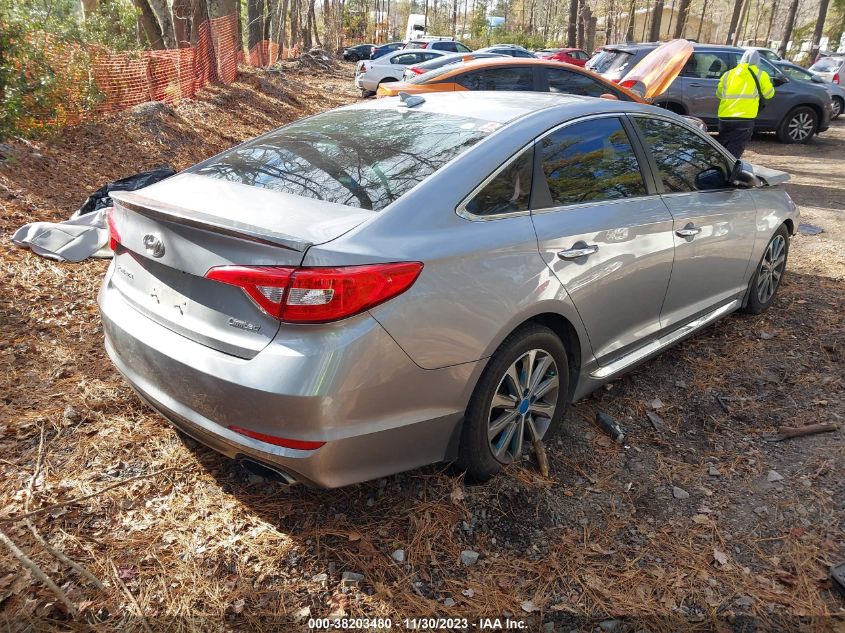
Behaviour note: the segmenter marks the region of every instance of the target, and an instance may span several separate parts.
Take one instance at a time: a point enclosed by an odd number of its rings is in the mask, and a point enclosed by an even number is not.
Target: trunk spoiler
[[[219,217],[194,210],[190,210],[180,206],[151,199],[134,192],[122,191],[110,192],[111,198],[116,201],[117,205],[153,219],[180,224],[216,233],[296,251],[303,252],[313,245],[313,242],[302,240],[292,236],[276,232],[263,228],[229,219],[224,224]]]

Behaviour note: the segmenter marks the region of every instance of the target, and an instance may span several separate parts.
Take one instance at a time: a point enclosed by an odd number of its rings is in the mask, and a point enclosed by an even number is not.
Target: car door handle
[[[579,242],[569,249],[558,252],[557,255],[560,259],[571,260],[592,255],[598,251],[598,245],[588,245],[583,242]]]
[[[701,228],[695,227],[692,223],[688,223],[684,228],[674,231],[680,237],[687,238],[691,238],[697,235],[701,232]]]
[[[688,85],[691,87],[703,87],[703,85],[697,82],[693,82]]]

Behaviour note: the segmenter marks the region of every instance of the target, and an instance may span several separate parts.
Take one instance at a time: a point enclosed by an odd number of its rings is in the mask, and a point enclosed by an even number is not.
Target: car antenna
[[[406,92],[400,92],[399,97],[402,105],[409,108],[425,103],[425,99],[421,96],[417,95],[412,95]]]

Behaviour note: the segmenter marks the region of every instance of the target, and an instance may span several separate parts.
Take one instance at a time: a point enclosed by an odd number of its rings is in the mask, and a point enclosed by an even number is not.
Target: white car
[[[380,83],[401,81],[406,67],[414,65],[445,55],[446,51],[423,49],[401,49],[373,60],[361,60],[356,67],[355,85],[362,90],[362,95],[366,96],[376,91]]]
[[[823,57],[810,67],[810,71],[815,73],[824,79],[838,85],[845,85],[845,57],[838,55],[837,56]]]

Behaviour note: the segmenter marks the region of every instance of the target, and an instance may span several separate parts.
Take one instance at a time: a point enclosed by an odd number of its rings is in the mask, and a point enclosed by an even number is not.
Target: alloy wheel
[[[815,122],[813,116],[808,112],[801,111],[795,114],[788,124],[788,133],[791,138],[796,141],[802,141],[812,134],[815,126]]]
[[[843,105],[841,100],[835,97],[832,101],[832,114],[831,119],[837,118],[841,113]]]
[[[761,304],[765,304],[772,298],[781,280],[784,269],[786,257],[785,253],[786,243],[783,235],[776,235],[769,244],[764,254],[757,280],[757,297]]]
[[[559,387],[558,369],[554,360],[548,352],[540,349],[533,349],[520,356],[509,368],[499,382],[491,403],[488,419],[488,439],[492,455],[501,463],[509,463],[520,458],[526,433],[530,436],[528,440],[542,439],[549,427],[555,411]]]

